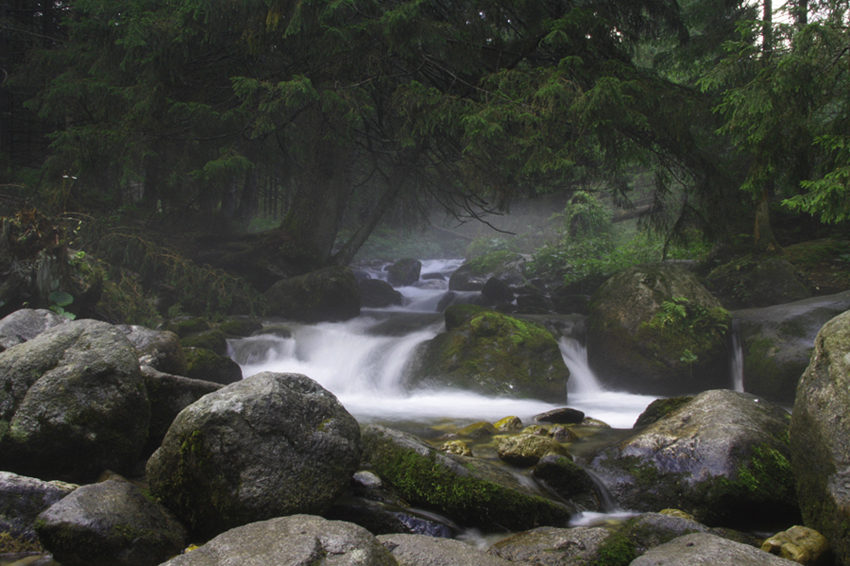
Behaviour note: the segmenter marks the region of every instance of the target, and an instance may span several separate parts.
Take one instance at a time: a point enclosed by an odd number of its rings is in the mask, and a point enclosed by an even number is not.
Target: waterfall
[[[743,373],[743,353],[738,330],[738,321],[733,319],[732,332],[732,348],[730,362],[730,373],[732,377],[733,390],[739,392],[744,392]]]
[[[604,390],[591,370],[588,364],[586,347],[579,340],[565,336],[559,340],[560,349],[565,362],[570,372],[570,378],[567,385],[568,397],[573,396],[589,396],[601,394]]]

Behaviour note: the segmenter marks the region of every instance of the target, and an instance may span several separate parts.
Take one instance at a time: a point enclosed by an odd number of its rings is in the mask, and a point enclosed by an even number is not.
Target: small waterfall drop
[[[744,392],[744,383],[743,368],[744,364],[742,347],[740,341],[737,321],[733,321],[732,330],[732,348],[730,362],[730,372],[732,379],[733,390],[737,392]]]
[[[604,390],[589,367],[586,348],[579,340],[565,336],[559,340],[560,349],[566,365],[570,371],[570,378],[567,385],[568,397],[575,396],[589,396],[601,394]]]

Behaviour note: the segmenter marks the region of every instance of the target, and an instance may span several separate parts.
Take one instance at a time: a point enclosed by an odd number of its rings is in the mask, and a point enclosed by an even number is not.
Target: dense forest
[[[19,230],[47,237],[54,224],[80,264],[95,251],[127,294],[141,296],[157,285],[176,288],[211,283],[216,295],[244,308],[273,281],[253,265],[274,262],[277,276],[350,263],[380,226],[402,233],[424,225],[439,211],[459,221],[488,218],[522,202],[548,195],[581,196],[640,215],[640,228],[658,235],[665,251],[688,241],[745,245],[755,252],[778,253],[784,243],[770,227],[778,222],[812,238],[841,232],[850,216],[850,60],[849,3],[843,0],[794,0],[780,6],[727,0],[480,0],[332,0],[309,2],[286,0],[14,0],[0,5],[0,106],[0,200],[6,216],[18,215]],[[194,292],[195,300],[209,306],[212,295]],[[122,279],[119,266],[134,276]]]

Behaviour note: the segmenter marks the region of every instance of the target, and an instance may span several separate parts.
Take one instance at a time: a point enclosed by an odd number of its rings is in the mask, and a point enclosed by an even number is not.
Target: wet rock
[[[400,566],[418,566],[429,565],[452,566],[511,566],[511,562],[489,554],[473,546],[457,540],[430,537],[421,535],[390,534],[377,537],[381,544],[390,551]]]
[[[500,432],[515,432],[521,430],[523,426],[521,419],[515,416],[508,416],[501,419],[494,424],[495,428]]]
[[[472,438],[474,439],[487,437],[497,435],[498,431],[494,425],[485,421],[481,421],[469,425],[457,431],[457,435],[461,437]]]
[[[633,426],[635,428],[644,427],[656,422],[679,409],[693,400],[693,396],[682,396],[676,397],[658,399],[652,402],[639,416]]]
[[[388,281],[392,286],[407,286],[411,285],[419,280],[422,266],[419,260],[411,258],[406,258],[397,261],[386,268]]]
[[[769,307],[739,310],[732,313],[736,322],[743,363],[743,390],[776,402],[792,404],[796,394],[797,385],[810,360],[813,346],[817,335],[823,325],[836,316],[850,309],[850,290],[836,295],[823,296]]]
[[[323,268],[305,275],[277,281],[265,294],[269,304],[270,314],[292,320],[307,322],[336,321],[349,319],[359,315],[361,307],[359,289],[353,272],[348,267],[334,266]]]
[[[744,564],[748,566],[793,566],[793,562],[777,557],[756,548],[707,533],[695,533],[679,537],[667,543],[651,549],[645,554],[631,562],[629,566],[657,566],[679,564],[686,564],[690,566],[740,566]]]
[[[439,513],[460,524],[490,529],[503,529],[520,530],[542,525],[565,525],[573,510],[568,506],[549,500],[502,467],[484,460],[465,458],[441,452],[411,435],[376,425],[368,425],[363,430],[364,455],[363,462],[384,479],[397,495],[413,505]]]
[[[212,328],[210,324],[206,319],[199,317],[179,317],[169,321],[160,329],[167,331],[172,332],[182,339],[192,334],[208,331]]]
[[[669,542],[683,535],[695,533],[711,533],[711,528],[694,520],[685,513],[680,513],[684,516],[679,516],[667,513],[644,513],[628,520],[622,527],[621,532],[635,544],[636,555],[642,555],[650,549]]]
[[[0,352],[13,346],[30,340],[46,330],[55,326],[69,322],[68,318],[59,315],[47,309],[20,309],[9,314],[0,321]]]
[[[249,337],[263,330],[263,324],[257,320],[251,319],[234,318],[225,321],[218,325],[218,329],[225,333],[227,337],[232,338]]]
[[[42,550],[33,526],[37,515],[76,489],[77,485],[58,482],[48,482],[7,472],[0,472],[0,534],[0,554]]]
[[[614,389],[667,396],[729,386],[727,332],[731,325],[730,315],[690,271],[676,264],[661,263],[635,266],[612,276],[594,295],[587,321],[587,340],[588,362],[601,382]]]
[[[525,398],[530,397],[552,402],[563,401],[569,372],[565,364],[557,342],[549,331],[540,325],[511,317],[493,311],[471,307],[451,307],[446,314],[447,331],[422,345],[411,375],[410,385],[433,384],[469,390],[488,395],[498,395]]]
[[[169,427],[180,411],[207,394],[221,389],[224,385],[205,381],[192,379],[180,376],[166,374],[148,366],[143,365],[141,369],[151,406],[151,414],[148,438],[145,447],[144,454],[149,455],[159,447]]]
[[[570,408],[559,408],[539,414],[534,417],[534,420],[538,422],[543,422],[563,424],[577,424],[582,422],[586,415],[581,411]]]
[[[334,396],[312,380],[302,375],[264,372],[206,395],[180,412],[170,428],[161,446],[148,461],[146,471],[152,492],[193,529],[208,536],[242,524],[295,513],[322,513],[344,492],[360,461],[359,425]]]
[[[790,262],[782,258],[747,256],[715,268],[707,277],[708,284],[713,293],[729,308],[763,307],[799,301],[810,297],[811,293],[802,282],[802,277]]]
[[[162,566],[226,566],[235,564],[246,565],[302,566],[309,564],[333,564],[337,566],[396,566],[397,562],[385,547],[381,545],[373,535],[360,526],[340,521],[330,521],[319,517],[307,515],[295,515],[248,524],[225,532],[197,549],[164,562]]]
[[[181,343],[184,348],[204,348],[212,351],[221,356],[226,356],[228,348],[225,333],[219,329],[212,329],[203,332],[195,333],[189,335],[181,338]]]
[[[796,525],[769,538],[760,546],[762,550],[786,559],[808,566],[826,565],[831,562],[832,555],[830,546],[825,537],[816,531],[807,527]]]
[[[554,307],[551,301],[542,293],[537,292],[531,293],[519,294],[516,298],[516,312],[523,314],[545,314],[554,312]]]
[[[588,473],[568,456],[551,454],[543,456],[536,464],[532,470],[532,477],[542,483],[563,499],[574,503],[584,511],[601,511],[600,499],[597,494],[595,483]]]
[[[204,348],[190,348],[183,348],[187,364],[186,376],[191,379],[205,381],[225,385],[240,381],[243,377],[241,366],[231,358],[217,354],[211,350]]]
[[[374,535],[391,534],[395,533],[425,535],[429,537],[451,538],[458,528],[439,521],[432,515],[427,517],[398,505],[356,497],[344,497],[335,502],[334,506],[324,514],[325,519],[345,521],[359,525],[365,528]]]
[[[63,566],[153,566],[180,552],[186,545],[186,530],[166,509],[150,500],[136,487],[124,481],[111,480],[81,487],[39,515],[36,525],[39,538],[44,545]]]
[[[525,257],[518,253],[506,251],[500,251],[487,254],[466,262],[451,274],[449,282],[449,289],[455,291],[481,291],[489,279],[494,278],[500,279],[511,286],[520,286],[525,283],[524,270],[526,262]]]
[[[542,457],[549,455],[566,455],[566,450],[557,442],[547,437],[527,434],[519,434],[521,435],[500,437],[497,446],[497,452],[500,459],[505,462],[518,467],[527,467],[535,465]]]
[[[561,566],[567,564],[574,566],[592,566],[598,564],[627,564],[635,555],[628,540],[604,528],[577,527],[568,529],[564,528],[542,527],[513,535],[493,545],[488,552],[493,555],[506,559],[513,563],[533,564],[537,566]],[[603,553],[606,560],[602,560]]]
[[[466,456],[471,457],[473,454],[467,443],[461,440],[451,440],[443,444],[440,449],[442,451],[461,456]]]
[[[168,331],[152,330],[138,325],[119,325],[116,327],[125,334],[137,351],[140,365],[147,366],[167,374],[186,376],[188,369],[187,363],[180,339],[175,333]]]
[[[0,421],[6,425],[0,428],[0,466],[6,470],[40,478],[82,482],[92,479],[106,469],[125,471],[133,466],[141,453],[148,432],[150,408],[135,349],[123,333],[107,323],[91,320],[79,320],[53,327],[29,341],[13,347],[0,354]]]
[[[383,308],[395,305],[401,305],[403,301],[402,294],[393,288],[391,284],[385,281],[374,279],[364,279],[359,282],[358,287],[360,292],[362,307],[371,308]]]
[[[828,539],[840,563],[850,564],[850,419],[850,310],[830,320],[818,334],[810,363],[800,380],[792,414],[791,437],[791,457],[802,515],[806,525],[818,531]]]
[[[507,303],[514,302],[515,296],[509,285],[500,279],[493,277],[488,279],[481,290],[481,295],[492,304]]]
[[[603,449],[590,464],[623,507],[640,511],[655,511],[672,507],[691,513],[697,520],[710,526],[769,526],[798,521],[798,509],[790,463],[790,449],[787,442],[790,417],[784,409],[750,395],[726,390],[714,390],[699,394],[689,403],[613,446]]]

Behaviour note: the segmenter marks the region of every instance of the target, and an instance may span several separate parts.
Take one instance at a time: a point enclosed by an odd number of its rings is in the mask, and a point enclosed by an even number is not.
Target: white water
[[[737,321],[733,321],[732,338],[732,355],[730,361],[730,371],[733,383],[733,390],[737,392],[744,392],[743,373],[743,353],[737,326]]]
[[[448,288],[448,275],[461,264],[460,260],[424,260],[422,273],[442,273],[443,280],[422,280],[415,286],[398,288],[405,298],[403,307],[376,311],[364,311],[360,317],[346,322],[309,325],[285,323],[292,333],[291,337],[263,335],[230,342],[245,377],[264,371],[303,373],[317,381],[337,396],[346,409],[362,422],[418,422],[432,424],[443,421],[495,421],[512,414],[529,423],[534,415],[565,405],[584,411],[587,416],[603,421],[616,428],[630,428],[638,416],[655,397],[608,391],[600,387],[589,369],[583,346],[567,338],[561,339],[561,350],[571,374],[568,399],[565,387],[564,398],[548,403],[542,401],[491,397],[455,390],[407,390],[404,385],[406,371],[417,347],[443,330],[442,316],[433,314]],[[416,328],[399,336],[389,336],[381,330],[399,317],[405,317],[405,327]],[[383,272],[374,269],[372,278],[384,278]]]

